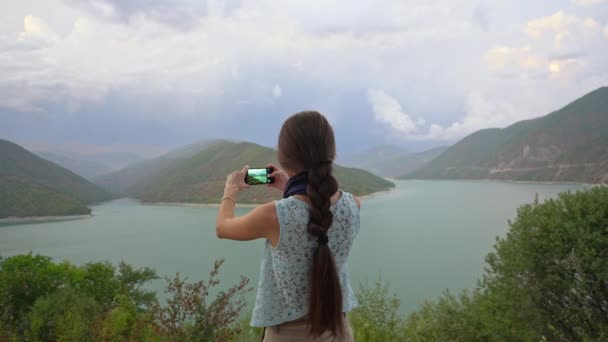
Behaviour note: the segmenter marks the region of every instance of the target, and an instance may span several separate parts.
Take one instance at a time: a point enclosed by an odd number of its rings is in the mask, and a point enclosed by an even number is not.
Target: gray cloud
[[[472,15],[472,20],[480,26],[484,31],[488,31],[491,23],[488,11],[482,3],[478,3],[475,7],[475,8]]]
[[[218,11],[224,15],[229,15],[240,6],[242,0],[211,1],[199,0],[177,1],[155,0],[130,0],[126,1],[120,0],[63,0],[71,4],[84,9],[93,15],[101,17],[105,19],[114,20],[119,22],[128,23],[138,17],[144,16],[150,19],[158,21],[180,29],[191,29],[201,17],[205,17],[212,11]]]
[[[56,9],[49,15],[35,1],[9,8],[0,18],[22,18],[0,24],[0,119],[8,124],[0,125],[0,135],[17,139],[82,140],[91,143],[158,144],[173,146],[206,137],[223,137],[253,140],[270,145],[275,144],[274,134],[287,114],[311,107],[328,113],[346,149],[357,149],[362,142],[369,144],[388,142],[420,146],[457,139],[475,130],[490,126],[502,126],[550,111],[608,81],[607,37],[602,33],[608,22],[602,21],[601,7],[585,8],[566,0],[535,2],[516,1],[499,4],[469,0],[441,1],[339,1],[334,3],[253,1],[215,2],[181,1],[49,0],[43,4]],[[369,100],[369,89],[391,96],[389,109],[376,107]]]

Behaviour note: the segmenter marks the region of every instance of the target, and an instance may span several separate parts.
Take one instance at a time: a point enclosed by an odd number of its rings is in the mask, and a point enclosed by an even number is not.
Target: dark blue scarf
[[[290,197],[290,196],[299,194],[302,195],[307,195],[308,175],[308,171],[304,171],[292,177],[290,177],[284,189],[283,197],[286,198]]]

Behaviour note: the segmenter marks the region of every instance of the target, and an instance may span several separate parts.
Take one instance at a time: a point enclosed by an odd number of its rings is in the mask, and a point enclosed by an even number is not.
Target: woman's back
[[[236,197],[240,191],[249,187],[245,182],[249,166],[244,166],[241,171],[234,171],[227,177],[225,189],[218,212],[216,227],[218,237],[229,238],[236,240],[266,239],[265,253],[261,265],[260,280],[251,325],[273,329],[266,329],[265,341],[285,340],[289,335],[289,340],[335,340],[353,341],[352,331],[344,314],[357,305],[349,280],[349,274],[346,262],[353,240],[359,229],[359,201],[349,193],[339,191],[338,181],[333,175],[333,164],[336,154],[336,148],[333,129],[325,117],[316,111],[305,111],[290,116],[284,123],[279,133],[277,158],[283,170],[271,164],[267,165],[267,170],[274,170],[270,175],[273,181],[268,185],[283,192],[283,200],[268,203],[259,206],[242,216],[235,218]]]
[[[308,233],[309,215],[309,204],[293,196],[275,202],[276,210],[280,226],[280,237],[277,245],[273,246],[267,240],[261,265],[259,286],[251,324],[255,326],[271,326],[304,317],[308,314],[310,289],[310,274],[312,266],[312,259],[319,242]],[[328,237],[328,246],[333,254],[340,281],[342,292],[342,312],[348,312],[358,304],[351,287],[348,269],[346,262],[354,239],[360,227],[358,203],[350,193],[342,192],[340,197],[331,207],[333,221],[327,233]]]

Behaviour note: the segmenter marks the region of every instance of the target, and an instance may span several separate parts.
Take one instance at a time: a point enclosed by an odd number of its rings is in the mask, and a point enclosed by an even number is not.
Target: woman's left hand
[[[241,171],[235,171],[229,174],[226,181],[224,192],[224,197],[235,197],[241,190],[249,187],[249,185],[245,183],[245,177],[249,166],[244,166]]]

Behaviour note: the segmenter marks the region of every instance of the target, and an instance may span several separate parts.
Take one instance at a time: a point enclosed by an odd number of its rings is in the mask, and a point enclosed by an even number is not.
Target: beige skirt
[[[262,342],[306,342],[310,341],[319,342],[353,342],[354,339],[352,330],[347,318],[345,317],[343,321],[344,323],[344,336],[341,338],[334,338],[329,331],[315,339],[311,338],[309,334],[309,327],[306,319],[304,318],[265,328]]]

